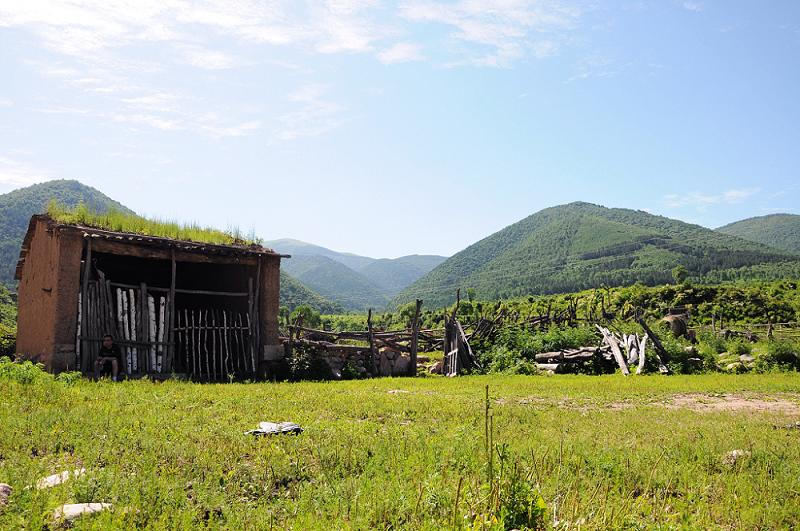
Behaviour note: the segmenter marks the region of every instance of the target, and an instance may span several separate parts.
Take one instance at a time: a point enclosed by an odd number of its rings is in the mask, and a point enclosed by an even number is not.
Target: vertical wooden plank
[[[175,347],[174,340],[174,333],[175,305],[176,273],[177,266],[175,249],[171,248],[171,264],[172,268],[171,273],[170,296],[168,300],[169,305],[167,315],[167,330],[168,344],[166,350],[166,358],[164,361],[163,372],[172,372],[174,351]]]
[[[156,321],[155,300],[153,295],[147,295],[148,313],[148,339],[151,343],[150,354],[150,363],[149,368],[151,373],[156,372],[156,348],[157,336]]]
[[[254,343],[252,332],[253,328],[253,325],[250,314],[247,314],[247,327],[248,337],[246,338],[246,342],[251,360],[252,367],[257,367],[255,354],[256,346]]]
[[[128,290],[129,298],[130,324],[130,337],[131,341],[137,341],[138,339],[137,333],[138,323],[137,319],[138,315],[137,308],[137,304],[135,294],[135,290],[131,288]],[[138,348],[134,346],[131,349],[131,364],[134,372],[138,372]]]
[[[202,342],[206,357],[206,361],[209,372],[209,379],[212,379],[212,374],[215,381],[216,379],[216,368],[213,362],[213,359],[209,359],[208,344],[208,311],[207,309],[203,311],[203,321],[201,324],[201,329],[203,332],[204,337]]]
[[[229,346],[228,339],[228,326],[227,313],[224,309],[222,312],[223,329],[224,349],[226,361],[226,368],[228,368],[229,372],[235,374],[236,370],[234,364],[234,360],[231,359]]]
[[[84,317],[82,325],[81,334],[82,338],[87,337],[87,321],[88,317],[86,309],[88,297],[88,282],[90,275],[92,252],[92,242],[90,238],[86,240],[86,250],[83,274],[83,280],[81,288],[82,300],[84,307]],[[84,352],[87,352],[88,341],[87,343],[85,339],[81,339]],[[86,356],[87,359],[90,356]]]
[[[256,319],[255,330],[256,335],[255,340],[256,347],[255,350],[259,353],[258,358],[261,359],[264,351],[261,341],[262,318],[259,311],[261,303],[261,286],[262,262],[262,256],[258,254],[257,261],[257,270],[254,293],[254,315]]]
[[[81,342],[82,316],[82,299],[83,295],[80,291],[78,294],[78,311],[76,333],[76,359],[78,370],[84,372],[88,372],[87,368],[85,368],[83,363],[81,349]]]
[[[160,297],[159,306],[159,316],[158,339],[159,344],[157,345],[156,364],[156,372],[161,373],[163,360],[165,331],[166,321],[165,322],[166,304],[167,297]]]
[[[129,313],[127,293],[123,290],[120,290],[121,294],[122,306],[123,338],[127,341],[130,341],[129,322]],[[125,362],[127,369],[127,374],[132,374],[132,368],[131,351],[130,347],[125,347],[124,349],[125,355]]]
[[[416,376],[417,366],[418,344],[419,335],[418,320],[422,304],[422,300],[416,299],[416,308],[412,324],[412,334],[410,358],[408,376]]]
[[[367,321],[368,329],[368,338],[371,356],[371,362],[373,371],[373,375],[378,375],[379,363],[380,360],[377,359],[374,341],[374,337],[371,318],[372,312],[371,307],[368,311],[368,317]]]

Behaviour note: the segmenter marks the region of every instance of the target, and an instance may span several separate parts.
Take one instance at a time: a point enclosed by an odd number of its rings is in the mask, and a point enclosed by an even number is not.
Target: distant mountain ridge
[[[350,310],[362,311],[371,308],[383,308],[389,300],[406,287],[444,261],[447,257],[432,255],[411,255],[393,259],[377,259],[346,253],[341,253],[316,245],[292,239],[265,241],[263,245],[283,254],[288,254],[293,257],[283,261],[282,266],[286,271],[299,281],[321,295],[338,302]]]
[[[578,202],[542,210],[464,249],[406,288],[390,302],[389,308],[420,298],[429,308],[453,304],[459,287],[464,299],[466,289],[473,288],[478,299],[491,300],[539,294],[565,293],[604,286],[630,285],[640,281],[648,286],[673,282],[671,271],[676,266],[683,265],[692,276],[719,277],[736,274],[737,269],[768,263],[774,268],[785,267],[789,272],[800,268],[800,257],[780,250],[694,225],[640,211],[608,208],[583,202]]]
[[[800,215],[782,213],[750,218],[725,225],[716,229],[717,232],[740,237],[748,240],[800,255]]]

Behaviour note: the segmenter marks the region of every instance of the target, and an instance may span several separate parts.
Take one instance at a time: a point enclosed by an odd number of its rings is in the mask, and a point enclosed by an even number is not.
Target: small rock
[[[749,354],[741,354],[738,359],[742,362],[750,362],[755,360],[755,357]]]
[[[726,367],[726,371],[737,372],[743,369],[743,366],[741,362],[735,362],[727,365]]]
[[[86,469],[77,469],[72,471],[65,471],[59,474],[55,474],[44,478],[37,481],[36,486],[37,489],[42,489],[56,486],[67,481],[72,477],[80,477],[86,473]]]
[[[59,521],[73,521],[85,515],[89,515],[96,512],[107,510],[112,508],[112,504],[106,503],[83,503],[79,504],[66,504],[56,509],[54,513],[54,520]]]
[[[4,483],[0,483],[0,508],[5,507],[7,503],[13,489],[10,485]]]
[[[741,459],[750,455],[750,451],[740,450],[732,450],[726,454],[722,459],[722,463],[724,466],[731,467],[735,466]]]
[[[388,394],[392,394],[405,393],[409,393],[409,391],[405,390],[391,390],[386,393]]]

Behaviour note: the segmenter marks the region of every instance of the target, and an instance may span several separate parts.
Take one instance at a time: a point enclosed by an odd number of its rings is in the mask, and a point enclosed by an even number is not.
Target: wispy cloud
[[[544,2],[533,2],[526,0],[495,0],[484,2],[464,0],[454,3],[443,3],[426,0],[413,0],[400,5],[400,15],[410,21],[438,23],[454,27],[449,37],[458,42],[484,47],[487,51],[468,60],[473,64],[483,66],[506,66],[514,60],[527,54],[541,57],[557,53],[558,46],[554,39],[536,38],[540,35],[570,28],[581,14],[581,9],[558,1]]]
[[[376,54],[376,57],[383,63],[388,65],[412,61],[421,61],[425,59],[421,52],[423,47],[419,44],[415,44],[410,42],[402,42],[396,44],[389,49]]]
[[[289,140],[302,136],[314,136],[328,132],[344,123],[344,119],[338,116],[346,109],[339,104],[321,99],[330,91],[331,86],[320,84],[308,84],[287,98],[299,109],[278,117],[277,120],[284,124],[284,128],[277,136],[282,139]]]
[[[45,182],[53,178],[52,172],[36,168],[26,163],[0,156],[0,184],[11,189],[28,186],[38,183]]]
[[[683,7],[688,10],[697,12],[702,11],[703,7],[703,2],[696,2],[686,1],[683,3]]]
[[[690,192],[685,194],[674,194],[668,195],[663,198],[668,208],[672,208],[693,207],[701,211],[705,210],[709,205],[720,204],[739,204],[761,192],[761,188],[746,188],[742,189],[732,189],[716,195],[707,195],[697,191]]]

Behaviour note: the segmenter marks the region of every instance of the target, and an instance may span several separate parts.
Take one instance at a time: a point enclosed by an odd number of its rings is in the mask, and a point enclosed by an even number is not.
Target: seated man
[[[106,334],[103,338],[103,345],[100,350],[97,358],[94,363],[95,372],[99,377],[101,372],[106,373],[108,364],[111,364],[111,373],[113,382],[117,380],[118,371],[122,361],[121,351],[119,347],[113,343],[113,338],[110,334]]]

